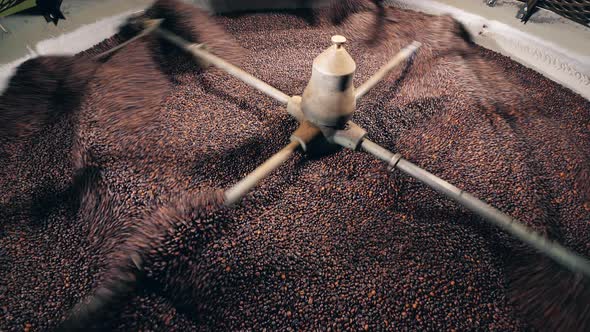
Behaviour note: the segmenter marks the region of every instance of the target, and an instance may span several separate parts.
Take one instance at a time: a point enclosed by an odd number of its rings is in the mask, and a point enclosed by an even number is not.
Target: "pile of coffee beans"
[[[524,330],[533,324],[510,300],[511,263],[523,249],[520,244],[404,174],[388,171],[383,163],[364,153],[342,150],[323,156],[296,155],[254,189],[241,204],[214,221],[224,226],[208,235],[182,218],[187,215],[177,199],[213,188],[228,188],[288,143],[297,123],[273,100],[217,69],[202,70],[179,54],[162,59],[155,40],[145,40],[137,48],[121,50],[99,67],[90,82],[77,116],[53,122],[32,139],[8,145],[9,157],[0,161],[0,330],[46,330],[54,327],[103,280],[119,250],[136,230],[154,230],[167,234],[150,253],[149,274],[132,298],[97,327],[119,330]],[[590,198],[585,188],[590,162],[590,102],[507,58],[470,44],[462,28],[453,19],[390,8],[386,9],[398,22],[387,21],[377,46],[367,43],[374,34],[374,13],[354,13],[338,27],[332,26],[328,13],[321,12],[313,27],[303,17],[286,13],[253,13],[215,18],[244,50],[239,56],[242,68],[290,95],[301,94],[310,76],[313,59],[330,45],[331,34],[343,34],[349,41],[345,46],[357,63],[355,87],[361,84],[398,51],[415,39],[425,44],[411,61],[402,65],[359,101],[353,120],[369,132],[367,137],[491,204],[584,255],[590,255]],[[110,117],[118,101],[105,94],[107,84],[135,84],[135,95],[116,94],[118,99],[151,102],[152,84],[143,80],[125,81],[125,72],[143,70],[132,63],[141,51],[155,55],[154,80],[167,79],[161,105],[139,118],[141,126],[129,126],[125,116]],[[83,190],[66,189],[76,176],[74,162],[90,169]],[[167,210],[166,229],[153,228],[161,209]],[[81,155],[72,163],[71,150]],[[62,191],[64,199],[37,199],[55,197]]]

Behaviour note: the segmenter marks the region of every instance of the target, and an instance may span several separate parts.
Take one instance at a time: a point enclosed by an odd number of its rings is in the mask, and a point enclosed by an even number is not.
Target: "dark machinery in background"
[[[556,13],[564,17],[581,24],[590,27],[590,0],[518,0],[525,3],[519,10],[516,17],[522,20],[525,24],[536,11],[538,7],[546,9]],[[490,6],[495,6],[498,0],[486,0],[486,3]]]
[[[53,22],[56,26],[60,19],[66,19],[61,10],[61,5],[63,0],[0,0],[0,18],[3,17],[14,14],[22,13],[26,11],[29,14],[44,16],[47,22]]]

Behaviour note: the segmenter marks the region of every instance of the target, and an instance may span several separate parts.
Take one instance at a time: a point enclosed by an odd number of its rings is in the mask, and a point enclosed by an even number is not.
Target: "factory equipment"
[[[312,73],[310,81],[302,96],[289,96],[285,94],[196,45],[192,44],[165,30],[157,29],[158,34],[197,57],[210,63],[275,99],[287,107],[288,112],[300,122],[300,127],[291,136],[292,142],[245,178],[226,192],[226,204],[231,205],[236,203],[263,178],[283,163],[298,147],[306,151],[310,143],[318,136],[329,143],[355,150],[362,150],[386,162],[391,170],[397,168],[464,206],[473,212],[575,272],[579,272],[590,277],[590,262],[557,243],[551,241],[486,203],[404,159],[400,155],[387,150],[366,138],[366,132],[360,127],[349,120],[355,107],[355,102],[387,75],[395,66],[412,56],[422,44],[415,42],[403,49],[367,81],[355,89],[352,85],[352,77],[356,68],[354,61],[346,51],[343,45],[346,41],[345,37],[337,35],[332,37],[332,45],[314,60]]]
[[[111,54],[137,39],[150,34],[155,34],[193,55],[202,64],[213,65],[276,100],[283,105],[288,113],[299,122],[299,127],[291,135],[289,144],[224,193],[224,204],[230,207],[236,205],[268,175],[287,161],[294,152],[299,149],[305,152],[318,152],[337,149],[342,147],[356,151],[363,151],[386,163],[390,171],[398,169],[464,206],[487,221],[547,256],[571,271],[590,277],[590,263],[587,259],[557,243],[548,239],[483,201],[443,180],[403,158],[400,154],[390,151],[368,139],[371,133],[367,133],[364,129],[350,120],[356,109],[356,102],[381,81],[397,66],[410,58],[420,50],[421,43],[416,41],[405,47],[370,78],[358,87],[354,87],[352,82],[356,69],[356,63],[346,50],[346,37],[338,35],[331,37],[332,45],[316,57],[312,65],[311,78],[301,95],[290,96],[239,68],[209,51],[205,44],[194,44],[167,30],[159,27],[161,20],[137,20],[136,24],[144,31],[126,42],[99,56]],[[92,302],[85,310],[91,314],[96,308],[109,304],[105,302]],[[133,255],[132,259],[138,270],[142,268],[141,258]]]

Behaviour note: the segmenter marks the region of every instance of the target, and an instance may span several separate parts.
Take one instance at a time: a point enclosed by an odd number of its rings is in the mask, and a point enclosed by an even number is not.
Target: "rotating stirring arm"
[[[422,44],[418,41],[414,41],[409,45],[404,48],[399,52],[388,62],[382,67],[371,77],[365,82],[355,90],[355,99],[358,101],[362,97],[372,88],[376,85],[382,80],[398,65],[410,57],[420,48]]]
[[[425,170],[402,158],[400,154],[395,154],[365,138],[360,145],[361,149],[386,162],[392,170],[396,168],[449,198],[459,203],[471,211],[552,259],[557,263],[575,272],[590,277],[590,260],[570,250],[556,242],[548,239],[537,232],[497,209]]]
[[[263,179],[289,159],[298,148],[307,149],[307,144],[313,140],[317,136],[322,132],[319,129],[308,122],[303,122],[291,137],[291,143],[272,156],[254,170],[240,181],[225,192],[225,200],[224,205],[231,206],[237,203],[252,189]]]
[[[300,143],[298,141],[294,140],[259,166],[253,171],[225,192],[225,200],[224,204],[227,206],[231,206],[237,203],[253,188],[263,179],[289,159],[292,154],[300,147]]]
[[[202,44],[197,44],[191,43],[180,37],[164,29],[159,28],[154,31],[160,36],[190,53],[199,59],[203,60],[211,64],[233,76],[278,101],[283,105],[287,105],[290,99],[288,95],[275,88],[234,65],[208,52],[202,48]]]

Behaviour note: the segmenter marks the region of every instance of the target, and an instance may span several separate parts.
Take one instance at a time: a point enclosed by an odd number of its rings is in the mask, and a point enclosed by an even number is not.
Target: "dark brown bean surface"
[[[221,232],[202,232],[207,222],[171,224],[185,207],[176,200],[206,188],[228,188],[286,144],[296,124],[276,102],[216,69],[202,70],[178,54],[163,58],[159,44],[149,38],[112,56],[93,73],[78,116],[58,118],[32,139],[6,143],[0,165],[0,330],[45,330],[56,326],[74,305],[100,283],[122,244],[137,230],[154,230],[152,222],[166,228],[147,263],[148,278],[135,296],[99,326],[119,330],[470,330],[522,330],[532,325],[509,300],[508,282],[515,270],[510,265],[520,245],[419,183],[399,173],[389,173],[382,163],[363,153],[344,150],[322,157],[296,156],[266,179],[229,216],[209,216],[207,220],[226,224]],[[590,161],[590,102],[506,58],[465,42],[461,28],[452,19],[388,8],[398,22],[388,22],[376,47],[364,43],[373,36],[374,18],[369,12],[356,13],[335,28],[320,11],[317,24],[310,27],[303,18],[285,13],[257,13],[216,18],[245,51],[238,57],[244,69],[290,95],[301,94],[310,75],[313,58],[330,45],[330,35],[340,33],[350,39],[346,46],[357,63],[356,87],[362,83],[395,53],[414,39],[425,44],[414,60],[396,70],[361,100],[353,120],[369,132],[368,137],[581,253],[590,255],[588,178]],[[81,190],[67,190],[81,167],[91,172]],[[135,110],[126,106],[144,103],[150,108]],[[551,327],[552,315],[543,318]],[[194,238],[204,233],[206,242]]]

